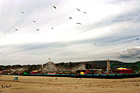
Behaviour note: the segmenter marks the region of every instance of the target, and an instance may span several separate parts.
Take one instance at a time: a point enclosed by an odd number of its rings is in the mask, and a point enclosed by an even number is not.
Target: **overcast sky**
[[[106,60],[108,59],[113,60],[117,60],[127,62],[134,62],[139,60],[138,57],[140,57],[140,0],[0,0],[0,64],[8,65],[17,64],[43,64],[47,62],[49,57],[54,63],[63,62],[68,62],[100,60]]]

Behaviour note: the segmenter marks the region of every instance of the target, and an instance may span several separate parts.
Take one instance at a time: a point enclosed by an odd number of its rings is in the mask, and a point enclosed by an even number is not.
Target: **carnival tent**
[[[117,68],[117,70],[121,70],[126,69],[128,68],[119,67],[121,68]]]
[[[122,74],[128,74],[133,73],[133,70],[132,69],[124,68],[117,68],[117,73]]]
[[[40,72],[38,70],[34,70],[30,73],[32,74],[36,74]]]
[[[80,72],[81,75],[86,74],[84,72]]]

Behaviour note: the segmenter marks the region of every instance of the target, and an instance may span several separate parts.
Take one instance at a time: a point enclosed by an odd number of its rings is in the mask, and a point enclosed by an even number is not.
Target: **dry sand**
[[[18,76],[19,80],[17,81],[13,80],[14,78],[14,76],[7,75],[4,75],[0,76],[0,93],[140,93],[140,78],[135,78],[117,79],[106,79],[88,78],[78,78],[62,77],[58,77],[34,76]]]

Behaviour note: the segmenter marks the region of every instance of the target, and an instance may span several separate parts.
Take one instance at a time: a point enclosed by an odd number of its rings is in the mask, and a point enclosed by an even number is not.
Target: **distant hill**
[[[107,67],[107,60],[98,60],[96,61],[92,61],[76,62],[65,62],[55,63],[56,66],[61,70],[69,70],[73,69],[77,67],[79,67],[84,64],[86,69],[104,69],[104,71]],[[128,63],[115,60],[110,60],[111,65],[111,69],[115,69],[119,67],[124,67],[129,68],[134,70],[138,70],[136,69],[140,70],[140,61],[135,62],[131,63]],[[3,66],[5,65],[0,65],[0,70],[11,69],[23,68],[27,68],[29,73],[30,71],[35,70],[36,70],[41,68],[43,64],[39,64],[37,65],[9,65]]]
[[[81,64],[85,64],[86,65],[86,69],[106,69],[107,67],[107,60],[100,60],[96,61],[91,61],[77,62],[72,62],[66,63],[62,62],[60,63],[56,63],[56,66],[60,67],[61,66],[62,67],[69,68],[69,69],[77,65]],[[140,61],[138,62],[128,63],[115,60],[110,60],[111,68],[111,69],[115,69],[120,67],[124,67],[136,70],[137,68],[137,63],[140,63]]]

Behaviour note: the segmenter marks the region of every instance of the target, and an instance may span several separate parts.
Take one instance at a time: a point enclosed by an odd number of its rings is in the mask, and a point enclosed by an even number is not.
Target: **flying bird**
[[[35,22],[37,21],[32,21]]]
[[[75,23],[81,25],[81,23],[77,23],[79,22]]]
[[[41,29],[36,29],[36,31],[39,31]]]
[[[69,17],[69,19],[72,19],[72,17]]]
[[[14,29],[17,31],[18,31],[18,29]]]
[[[56,6],[53,6],[53,8],[57,9]]]
[[[50,29],[55,29],[53,27]]]
[[[23,10],[21,13],[25,14],[24,13]]]
[[[138,40],[139,40],[139,38],[135,39]]]
[[[77,11],[79,11],[81,10],[77,8]]]
[[[88,12],[82,12],[86,14]]]

